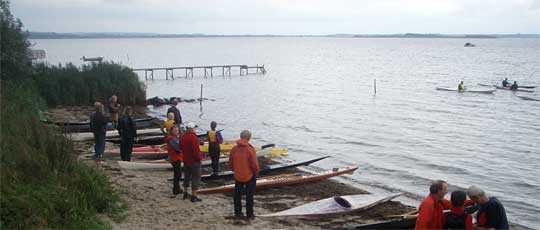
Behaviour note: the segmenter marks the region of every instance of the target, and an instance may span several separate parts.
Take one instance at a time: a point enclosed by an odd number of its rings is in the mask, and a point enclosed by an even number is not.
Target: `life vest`
[[[211,130],[207,132],[208,138],[209,143],[222,143],[221,133],[220,135],[219,131]]]

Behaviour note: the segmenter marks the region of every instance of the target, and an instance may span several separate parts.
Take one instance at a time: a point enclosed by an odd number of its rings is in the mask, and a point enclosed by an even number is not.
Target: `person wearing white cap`
[[[184,182],[183,180],[184,194],[183,199],[187,199],[189,195],[187,191],[191,183],[192,196],[191,194],[191,202],[195,202],[202,201],[196,195],[200,183],[201,169],[201,165],[202,155],[199,146],[199,140],[194,131],[194,128],[198,126],[192,122],[188,122],[185,126],[187,130],[183,134],[180,139],[180,144],[183,155],[184,168]]]

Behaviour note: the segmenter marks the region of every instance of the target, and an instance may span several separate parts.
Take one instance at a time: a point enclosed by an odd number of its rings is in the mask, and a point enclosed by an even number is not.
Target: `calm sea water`
[[[202,65],[243,64],[251,65],[264,64],[269,73],[261,75],[165,80],[146,81],[147,96],[196,98],[200,93],[200,84],[204,85],[204,96],[216,100],[204,102],[202,109],[199,104],[181,104],[181,110],[184,118],[205,127],[213,120],[217,121],[227,139],[235,139],[243,128],[252,130],[255,144],[272,143],[290,150],[289,159],[296,160],[331,154],[332,159],[315,164],[312,170],[329,169],[334,167],[359,166],[359,170],[346,182],[375,192],[406,191],[409,195],[404,201],[416,205],[427,193],[431,179],[443,179],[451,183],[451,190],[476,185],[482,187],[492,196],[498,197],[506,207],[510,221],[531,228],[540,228],[540,102],[522,100],[509,91],[497,91],[493,94],[456,93],[434,90],[438,86],[456,87],[462,79],[468,87],[478,87],[476,83],[499,83],[505,76],[521,85],[540,85],[540,39],[360,39],[338,38],[185,38],[179,39],[88,39],[34,40],[35,48],[45,49],[49,63],[70,62],[81,64],[80,56],[99,56],[136,68]],[[540,88],[533,93],[516,93],[540,99]],[[156,114],[164,115],[166,108],[151,108]],[[478,45],[473,48],[462,47],[466,41]],[[155,72],[156,78],[164,79],[164,72]],[[377,91],[375,96],[373,80],[376,79]],[[200,77],[203,72],[195,72]]]

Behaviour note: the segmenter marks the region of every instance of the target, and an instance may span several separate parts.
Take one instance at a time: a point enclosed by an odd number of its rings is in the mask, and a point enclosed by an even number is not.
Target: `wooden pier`
[[[167,80],[170,78],[174,80],[175,79],[174,70],[178,70],[184,72],[183,76],[178,76],[187,78],[189,77],[194,78],[194,73],[193,75],[194,70],[199,69],[204,71],[204,77],[214,77],[213,69],[221,70],[221,75],[217,76],[231,76],[231,70],[238,69],[240,76],[252,74],[266,74],[266,71],[264,65],[249,66],[247,65],[217,65],[215,66],[202,66],[180,67],[172,67],[150,68],[145,68],[133,69],[133,71],[145,71],[145,79],[148,80],[149,79],[154,80],[154,71],[159,71],[164,70],[166,79]],[[250,70],[256,70],[251,72]]]

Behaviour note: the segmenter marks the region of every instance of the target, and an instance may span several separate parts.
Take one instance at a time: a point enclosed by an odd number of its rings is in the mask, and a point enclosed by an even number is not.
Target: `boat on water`
[[[82,56],[81,60],[86,61],[91,61],[102,62],[103,58],[104,57],[90,57],[88,58],[84,56]]]
[[[475,47],[476,45],[472,43],[466,43],[465,42],[464,47]]]
[[[527,92],[531,93],[535,91],[534,90],[520,89],[518,86],[518,89],[512,89],[509,87],[505,87],[494,85],[494,87],[498,89],[512,91]]]
[[[454,88],[442,87],[436,87],[437,90],[446,91],[462,92],[473,93],[479,93],[490,94],[496,91],[495,89],[469,89],[465,88],[464,90],[459,90]]]
[[[505,87],[493,84],[493,85],[479,83],[478,85],[482,86],[495,87],[497,89],[513,91],[528,92],[534,92],[534,90],[526,90],[529,89],[533,89],[537,87],[538,86],[518,86],[518,88],[519,89],[515,90],[510,89],[510,86]]]
[[[316,201],[279,212],[265,215],[259,215],[259,217],[269,217],[304,218],[324,216],[336,214],[341,214],[368,209],[378,204],[389,201],[403,194],[401,193],[394,193],[396,194],[385,195],[363,194],[359,195],[337,196],[332,197]]]
[[[524,100],[535,101],[540,101],[540,99],[536,99],[536,98],[529,97],[518,95],[516,95],[517,97]]]
[[[300,184],[327,179],[333,177],[345,174],[352,174],[359,167],[353,167],[355,168],[336,169],[311,175],[299,173],[297,174],[288,174],[268,177],[264,177],[257,179],[256,185],[256,189],[260,189],[264,188]],[[196,194],[211,194],[228,192],[234,190],[235,184],[226,185],[198,190]]]

